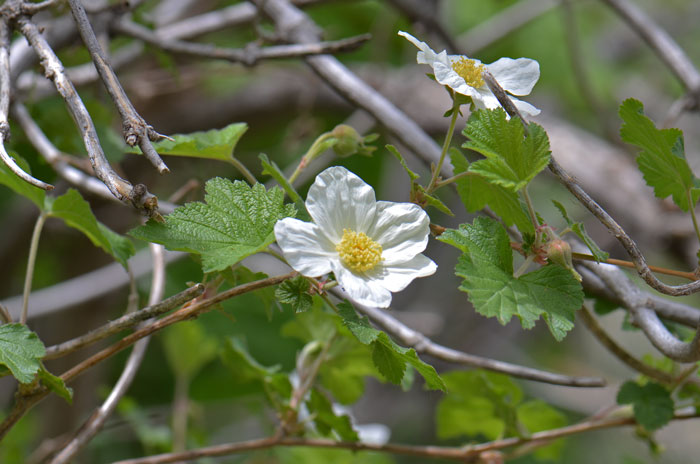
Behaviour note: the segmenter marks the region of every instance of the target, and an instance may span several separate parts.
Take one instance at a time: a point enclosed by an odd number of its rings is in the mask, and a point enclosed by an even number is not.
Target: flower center
[[[374,241],[363,232],[358,233],[350,229],[344,229],[342,238],[336,247],[341,259],[346,266],[352,270],[358,272],[364,272],[373,268],[381,261],[382,249],[381,245]]]
[[[458,75],[464,79],[467,85],[474,88],[479,88],[484,85],[484,81],[481,75],[485,68],[484,64],[479,64],[474,60],[463,57],[458,61],[452,63],[452,68]]]

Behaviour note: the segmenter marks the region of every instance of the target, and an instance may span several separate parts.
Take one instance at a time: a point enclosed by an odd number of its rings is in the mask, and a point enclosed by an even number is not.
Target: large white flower
[[[411,203],[396,203],[376,200],[374,190],[356,175],[342,167],[331,167],[320,173],[309,190],[305,206],[314,222],[306,222],[292,218],[285,218],[276,223],[274,230],[277,241],[291,267],[303,275],[311,277],[321,276],[333,272],[340,285],[353,300],[364,305],[386,308],[391,304],[391,293],[403,290],[413,279],[434,274],[437,265],[421,253],[426,248],[429,232],[429,217],[419,206]]]
[[[500,104],[488,87],[481,76],[483,70],[488,70],[505,91],[513,95],[521,96],[528,95],[538,80],[540,75],[539,65],[537,61],[526,58],[513,59],[509,58],[502,58],[490,64],[483,64],[478,60],[469,58],[463,55],[447,55],[446,50],[436,54],[426,43],[403,31],[397,32],[421,50],[417,54],[417,63],[431,65],[437,82],[449,87],[458,93],[471,97],[476,107],[492,109],[498,108]],[[515,98],[511,99],[520,112],[534,116],[539,114],[540,110],[528,103]]]

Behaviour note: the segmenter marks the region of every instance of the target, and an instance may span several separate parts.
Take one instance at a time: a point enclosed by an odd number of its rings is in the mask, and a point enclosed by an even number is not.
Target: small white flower
[[[481,76],[483,70],[488,70],[505,91],[513,95],[522,96],[528,95],[538,80],[540,75],[539,65],[537,61],[526,58],[513,59],[509,58],[501,58],[492,64],[483,64],[478,60],[469,58],[463,55],[447,55],[446,50],[436,54],[426,43],[403,31],[397,32],[421,50],[417,54],[417,63],[431,65],[437,82],[449,87],[458,93],[471,97],[476,107],[481,109],[485,108],[492,109],[500,107],[500,103],[490,90]],[[533,116],[539,114],[540,110],[528,103],[515,98],[511,99],[520,112]]]
[[[411,203],[396,203],[376,200],[374,190],[356,175],[341,167],[331,167],[320,173],[309,190],[305,205],[314,223],[305,222],[292,218],[285,218],[276,223],[274,230],[277,241],[291,267],[303,275],[313,277],[321,276],[333,272],[340,285],[353,300],[364,305],[385,308],[391,304],[391,293],[403,290],[413,279],[434,274],[437,265],[421,253],[426,248],[429,232],[429,217],[419,206]]]

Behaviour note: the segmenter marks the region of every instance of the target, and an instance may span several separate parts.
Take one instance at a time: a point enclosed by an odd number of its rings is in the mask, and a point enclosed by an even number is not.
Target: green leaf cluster
[[[652,431],[660,428],[667,424],[672,418],[674,414],[674,403],[668,390],[660,384],[651,381],[644,384],[640,385],[632,381],[628,381],[623,384],[618,392],[617,399],[617,403],[621,405],[628,404],[632,404],[635,418],[639,424],[649,431]]]
[[[168,249],[185,251],[202,255],[203,272],[221,271],[250,255],[263,251],[266,247],[275,241],[274,226],[277,220],[295,215],[294,205],[285,205],[283,201],[284,193],[278,187],[267,190],[259,183],[251,187],[243,181],[231,181],[221,178],[213,178],[206,183],[205,203],[193,202],[177,208],[162,223],[151,220],[146,224],[130,231],[130,235],[143,240],[163,244]]]
[[[18,194],[30,199],[40,210],[41,214],[51,217],[61,219],[69,226],[78,230],[88,237],[93,244],[101,248],[126,268],[128,258],[134,254],[133,244],[126,238],[114,232],[96,219],[89,205],[76,190],[70,189],[65,193],[57,197],[47,196],[45,191],[29,184],[20,179],[6,167],[4,163],[0,163],[0,183],[8,187]],[[14,157],[20,167],[29,172],[27,163],[19,157]]]
[[[507,233],[501,224],[489,218],[478,218],[471,224],[462,224],[459,228],[445,231],[438,239],[463,251],[456,266],[456,274],[464,279],[459,289],[467,293],[477,312],[488,317],[496,317],[502,325],[506,325],[514,315],[518,317],[523,328],[529,329],[533,327],[541,315],[555,339],[562,340],[568,331],[573,328],[575,311],[580,308],[583,301],[583,292],[580,284],[566,268],[554,264],[550,264],[539,269],[516,278],[513,274],[513,256]]]
[[[386,379],[395,384],[400,384],[404,378],[408,366],[413,367],[425,380],[427,388],[438,390],[446,390],[445,384],[433,367],[419,359],[414,349],[405,348],[398,345],[383,332],[372,327],[366,317],[359,317],[352,306],[347,303],[341,303],[337,307],[345,325],[362,344],[370,346],[372,353],[372,360],[379,371]]]
[[[623,121],[620,133],[622,140],[638,147],[642,150],[637,159],[638,166],[642,173],[647,184],[653,188],[655,195],[659,198],[665,198],[671,196],[675,204],[686,212],[696,204],[700,193],[700,180],[694,176],[685,156],[683,132],[678,129],[658,129],[650,118],[644,115],[644,108],[642,103],[634,99],[627,99],[620,105],[619,114]]]
[[[480,175],[489,182],[499,185],[512,192],[517,192],[523,188],[540,172],[547,166],[550,160],[549,138],[543,128],[537,124],[529,123],[527,137],[521,121],[517,118],[508,119],[505,111],[499,108],[494,110],[478,110],[471,114],[463,133],[469,140],[461,146],[473,150],[483,155],[486,159],[476,161],[469,166],[469,171]]]
[[[471,371],[454,371],[444,374],[443,378],[447,386],[447,391],[438,404],[436,412],[437,436],[441,439],[451,439],[465,436],[471,438],[482,436],[489,440],[493,440],[513,436],[524,436],[533,433],[565,426],[567,421],[563,414],[551,406],[539,400],[524,400],[523,392],[509,377],[501,374],[480,370]],[[562,442],[556,442],[538,451],[537,457],[542,458],[557,459]]]

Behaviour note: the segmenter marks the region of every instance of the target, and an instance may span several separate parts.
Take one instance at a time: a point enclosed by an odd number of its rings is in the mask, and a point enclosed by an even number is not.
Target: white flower
[[[429,232],[429,217],[419,206],[411,203],[396,203],[376,200],[374,190],[356,175],[341,167],[331,167],[320,173],[309,190],[305,205],[314,223],[305,222],[292,218],[285,218],[276,223],[274,230],[277,241],[291,267],[303,275],[311,277],[321,276],[333,272],[339,284],[353,300],[364,305],[385,308],[391,304],[391,293],[403,290],[413,279],[433,274],[437,267],[435,263],[420,253],[426,248]]]
[[[469,58],[463,55],[447,55],[446,51],[436,53],[425,43],[404,31],[397,32],[421,50],[417,54],[417,63],[431,65],[437,82],[449,87],[458,93],[471,97],[476,107],[492,109],[498,108],[500,104],[488,87],[481,76],[483,70],[488,70],[505,91],[513,95],[521,96],[528,95],[538,80],[540,75],[539,65],[537,61],[526,58],[513,59],[509,58],[501,58],[492,64],[483,64],[478,60]],[[534,116],[540,113],[539,109],[528,103],[515,98],[511,99],[520,112]]]

